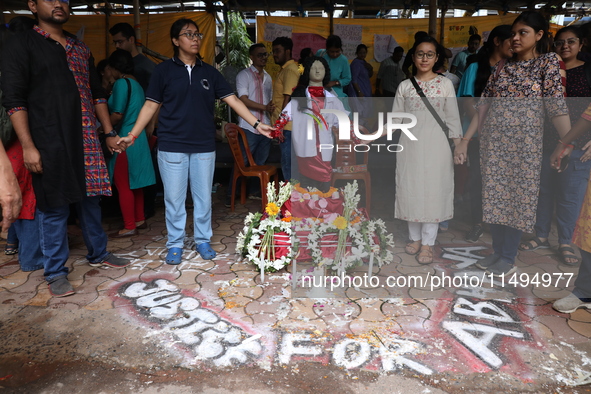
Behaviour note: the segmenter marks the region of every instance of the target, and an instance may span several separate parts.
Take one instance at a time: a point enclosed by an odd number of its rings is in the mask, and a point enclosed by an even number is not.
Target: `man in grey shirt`
[[[135,31],[131,25],[127,23],[118,23],[109,29],[109,30],[116,48],[125,50],[131,53],[134,63],[134,75],[141,86],[146,92],[155,64],[137,50],[136,41]]]
[[[394,97],[398,86],[405,76],[401,66],[401,62],[404,51],[402,47],[396,47],[393,52],[393,54],[382,62],[379,69],[376,80],[376,84],[375,97]]]

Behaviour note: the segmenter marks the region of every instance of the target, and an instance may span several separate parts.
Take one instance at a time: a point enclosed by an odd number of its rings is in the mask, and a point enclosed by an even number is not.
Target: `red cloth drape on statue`
[[[317,154],[313,157],[297,157],[299,172],[308,178],[322,182],[330,182],[332,173],[331,161],[324,162],[321,157],[320,146],[319,129],[318,124],[314,122],[316,137],[316,142]],[[320,113],[318,112],[325,107],[325,95],[323,87],[316,87],[312,86],[307,88],[312,100],[312,108],[315,113]]]

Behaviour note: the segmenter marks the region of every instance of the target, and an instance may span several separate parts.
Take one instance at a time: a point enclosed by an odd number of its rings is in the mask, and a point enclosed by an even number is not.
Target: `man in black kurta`
[[[2,75],[3,105],[7,110],[23,148],[24,164],[33,174],[33,185],[36,197],[41,249],[44,255],[45,276],[52,296],[64,296],[73,294],[73,289],[67,280],[68,269],[65,265],[69,255],[67,235],[67,218],[69,214],[69,204],[75,203],[88,252],[87,258],[92,266],[107,265],[117,267],[127,266],[129,262],[106,251],[107,238],[101,225],[100,195],[111,195],[109,179],[96,132],[97,115],[106,130],[112,130],[104,93],[98,80],[90,51],[86,45],[64,31],[62,25],[69,19],[69,5],[67,1],[39,1],[29,0],[29,9],[37,14],[38,22],[34,29],[16,35],[7,44],[2,56]],[[109,146],[116,149],[116,136],[108,139]]]

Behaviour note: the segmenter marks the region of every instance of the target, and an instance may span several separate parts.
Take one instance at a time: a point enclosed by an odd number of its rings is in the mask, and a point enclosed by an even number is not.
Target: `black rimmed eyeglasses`
[[[197,32],[194,33],[188,32],[185,33],[178,34],[181,36],[184,36],[191,40],[196,38],[200,40],[202,40],[205,34]]]

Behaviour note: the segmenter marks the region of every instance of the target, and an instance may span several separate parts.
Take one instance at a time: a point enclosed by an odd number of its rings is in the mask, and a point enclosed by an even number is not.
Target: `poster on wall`
[[[343,45],[342,52],[349,60],[355,59],[357,55],[355,54],[357,46],[362,43],[362,25],[348,25],[334,24],[334,34],[340,37]]]
[[[399,46],[396,40],[392,35],[388,35],[374,34],[374,59],[380,63],[390,56],[391,56],[395,48]]]
[[[292,39],[294,44],[292,56],[297,62],[299,59],[300,53],[302,49],[307,48],[312,48],[312,54],[316,54],[319,49],[324,49],[326,42],[326,38],[320,35],[312,33],[292,33]]]
[[[279,37],[287,37],[291,38],[292,34],[292,26],[286,26],[272,23],[268,23],[265,25],[264,40],[271,42]]]
[[[470,36],[474,34],[478,34],[478,29],[476,26],[462,25],[451,25],[446,27],[447,31],[446,34],[448,47],[466,47]]]

